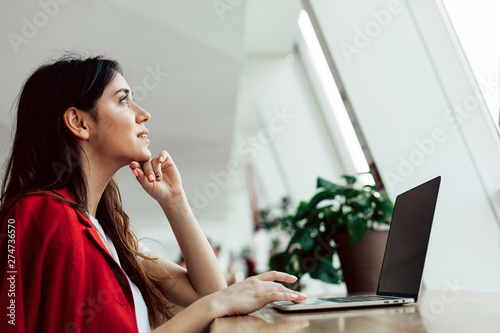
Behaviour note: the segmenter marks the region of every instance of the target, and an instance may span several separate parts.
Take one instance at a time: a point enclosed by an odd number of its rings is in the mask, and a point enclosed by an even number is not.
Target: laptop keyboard
[[[324,298],[320,298],[318,299],[337,303],[348,303],[357,302],[376,301],[380,301],[395,300],[400,299],[400,297],[388,296],[366,295],[362,296],[358,296],[338,297]]]

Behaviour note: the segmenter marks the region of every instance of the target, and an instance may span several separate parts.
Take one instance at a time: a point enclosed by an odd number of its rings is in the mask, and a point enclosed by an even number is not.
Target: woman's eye
[[[120,98],[120,103],[128,104],[128,95],[124,96],[121,100]]]

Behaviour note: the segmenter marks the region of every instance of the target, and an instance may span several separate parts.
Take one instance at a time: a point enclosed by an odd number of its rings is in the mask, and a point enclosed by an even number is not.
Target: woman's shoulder
[[[60,222],[69,220],[72,213],[75,209],[71,206],[72,198],[67,195],[65,191],[57,190],[59,191],[41,191],[29,193],[15,202],[7,214],[7,219],[14,219],[19,226],[32,226],[32,224],[37,224],[38,228],[45,229],[53,227],[60,228],[66,223],[62,224]],[[50,223],[45,222],[50,221]]]
[[[63,201],[52,192],[48,191],[41,191],[29,193],[22,197],[17,200],[12,206],[11,212],[19,213],[24,212],[30,212],[34,211],[40,213],[49,210],[47,209],[56,210],[63,210]]]
[[[66,205],[71,206],[71,203],[74,203],[72,196],[67,189],[63,188],[58,190],[48,191],[42,191],[30,192],[19,198],[13,206],[16,207],[23,207],[27,208],[31,206],[43,206],[48,205],[54,208],[58,207],[62,208]]]

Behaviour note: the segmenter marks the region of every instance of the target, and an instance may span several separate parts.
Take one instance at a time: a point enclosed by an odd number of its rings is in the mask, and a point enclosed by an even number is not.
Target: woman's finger
[[[130,165],[130,167],[136,178],[143,187],[147,186],[150,184],[142,168],[142,166],[140,163],[136,162],[132,162]]]
[[[159,162],[160,158],[153,158],[151,161],[152,170],[153,170],[155,178],[156,181],[160,181],[162,180],[162,176],[161,163]]]
[[[147,179],[150,183],[154,182],[156,178],[154,174],[153,167],[151,161],[146,161],[148,162],[144,162],[142,166],[142,170]]]
[[[269,292],[271,293],[267,293],[264,297],[265,302],[268,303],[279,301],[293,301],[297,299],[298,295],[294,293],[274,292]]]
[[[140,163],[136,161],[132,161],[129,166],[132,170],[139,168],[143,167],[142,166],[141,163]]]
[[[292,283],[297,281],[297,277],[294,276],[283,272],[274,271],[270,271],[257,275],[256,278],[260,279],[258,280],[267,281],[279,281],[283,282]]]
[[[295,301],[300,302],[307,299],[307,295],[303,293],[289,289],[278,283],[274,283],[280,287],[276,287],[276,291],[286,293],[290,293],[298,295]]]
[[[143,175],[143,173],[141,167],[142,167],[140,163],[135,161],[132,161],[129,166],[135,176],[138,177],[142,175]]]
[[[272,293],[274,292],[288,294],[295,294],[297,297],[293,300],[296,301],[301,302],[306,299],[307,299],[307,295],[287,288],[281,284],[274,282],[263,281],[261,283],[266,293]]]
[[[166,161],[170,157],[167,151],[163,150],[162,150],[159,155],[159,162],[160,164]]]
[[[139,168],[141,167],[141,163],[140,163],[136,161],[132,161],[130,164],[130,168],[132,169]]]

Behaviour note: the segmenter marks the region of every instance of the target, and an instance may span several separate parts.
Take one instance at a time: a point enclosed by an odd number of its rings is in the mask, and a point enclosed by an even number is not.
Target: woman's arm
[[[213,293],[198,300],[179,313],[174,317],[153,331],[151,333],[184,332],[201,332],[205,331],[214,319],[218,317],[249,314],[258,310],[269,303],[277,301],[285,301],[302,302],[307,296],[291,290],[273,281],[279,281],[291,283],[295,282],[297,278],[286,273],[271,271],[247,279],[217,292]]]
[[[160,204],[171,226],[185,260],[187,271],[187,279],[193,287],[178,291],[185,292],[186,297],[175,297],[184,305],[190,304],[193,299],[192,288],[195,292],[197,299],[226,287],[227,285],[222,271],[212,248],[200,227],[190,207],[183,189],[180,175],[171,157],[166,151],[162,151],[159,156],[141,164],[133,161],[130,166],[135,176],[146,192]],[[186,281],[186,277],[178,272],[179,277]],[[172,288],[167,288],[168,293],[172,293]],[[168,267],[161,266],[169,271]],[[170,283],[165,280],[166,285]]]
[[[165,333],[178,332],[180,333],[187,332],[193,333],[198,332],[204,332],[215,318],[218,317],[218,313],[215,302],[207,296],[198,300],[177,314],[165,323],[154,330],[150,333]]]
[[[173,262],[150,253],[148,257],[155,258],[154,262],[147,260],[142,261],[142,265],[149,271],[158,276],[166,276],[166,278],[160,281],[162,288],[167,292],[167,296],[171,302],[181,306],[186,307],[204,296],[221,289],[227,285],[213,251],[212,246],[207,247],[207,241],[192,213],[188,205],[185,207],[188,216],[184,218],[181,213],[178,213],[175,208],[165,207],[164,210],[169,220],[182,252],[185,259],[187,269]],[[211,272],[207,276],[214,276],[213,282],[205,277],[206,272]],[[179,198],[179,201],[187,199]]]
[[[224,275],[212,248],[200,227],[188,203],[186,196],[183,194],[164,201],[159,202],[169,221],[182,253],[184,258],[189,279],[198,296],[202,297],[226,287],[227,287]]]
[[[157,256],[151,253],[147,256],[155,259],[154,263],[149,260],[143,260],[142,263],[145,269],[157,276],[165,276],[165,278],[159,281],[162,289],[166,291],[165,295],[169,300],[170,302],[183,307],[187,307],[196,301],[201,298],[194,288],[190,280],[186,269],[173,262]]]

